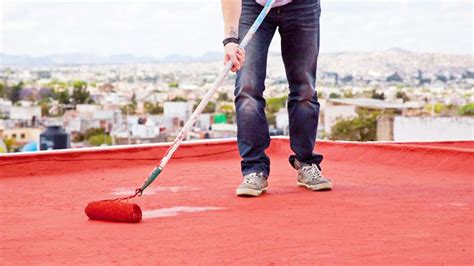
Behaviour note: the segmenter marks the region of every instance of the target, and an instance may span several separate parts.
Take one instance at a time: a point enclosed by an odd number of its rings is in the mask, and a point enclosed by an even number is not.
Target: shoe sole
[[[261,189],[263,190],[258,190],[242,188],[243,189],[237,189],[236,191],[236,195],[239,196],[248,196],[257,197],[265,193],[267,189],[268,188]]]
[[[314,185],[308,185],[304,183],[298,182],[297,181],[297,185],[301,187],[305,187],[310,190],[315,191],[327,190],[331,190],[332,188],[332,184],[330,183],[325,183]]]

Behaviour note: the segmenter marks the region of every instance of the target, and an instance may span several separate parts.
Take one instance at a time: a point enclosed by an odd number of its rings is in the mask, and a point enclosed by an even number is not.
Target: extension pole
[[[153,182],[162,171],[175,152],[176,151],[188,132],[196,122],[197,118],[202,112],[209,102],[211,98],[224,81],[233,65],[232,61],[229,60],[222,71],[206,94],[179,133],[165,154],[160,163],[149,175],[142,186],[135,191],[135,195],[141,195],[146,188]],[[244,49],[252,38],[270,10],[275,1],[276,0],[268,0],[261,12],[241,42],[239,47]]]

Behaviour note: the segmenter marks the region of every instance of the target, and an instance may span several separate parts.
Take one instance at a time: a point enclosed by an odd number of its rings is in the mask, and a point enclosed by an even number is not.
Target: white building
[[[122,114],[120,109],[118,108],[103,109],[103,107],[99,105],[93,105],[85,104],[83,105],[77,105],[76,111],[67,111],[63,117],[64,121],[63,125],[67,132],[83,132],[91,128],[102,128],[107,131],[111,131],[113,127],[122,124]]]
[[[200,129],[205,131],[209,129],[211,125],[212,119],[212,115],[208,113],[202,113],[204,114],[200,114],[197,118],[197,120],[195,124],[195,127],[197,127]]]
[[[474,140],[474,117],[413,117],[397,116],[394,118],[393,131],[393,141],[425,141],[429,140],[431,141],[456,140]]]
[[[171,118],[178,118],[185,121],[189,118],[192,113],[192,110],[193,104],[188,102],[165,102],[164,105],[163,113],[164,117]]]
[[[12,120],[16,120],[31,121],[33,117],[37,118],[37,119],[41,118],[41,107],[39,106],[32,106],[28,107],[18,106],[12,106],[10,110],[10,119]]]
[[[98,110],[99,110],[101,106],[100,105],[92,104],[77,104],[76,107],[76,111],[80,113],[93,113]]]
[[[288,133],[289,125],[289,121],[288,110],[285,108],[280,108],[280,109],[276,114],[276,128],[281,129],[282,129],[285,135],[289,134]]]
[[[211,125],[213,133],[213,138],[227,138],[236,137],[237,133],[237,125],[235,124],[213,124]]]
[[[146,139],[144,138],[154,138],[158,137],[160,133],[160,129],[155,123],[152,119],[147,119],[147,120],[145,124],[134,124],[131,129],[131,133],[133,137]]]
[[[345,118],[356,117],[357,113],[356,112],[357,108],[362,108],[371,110],[375,110],[391,112],[395,114],[399,114],[406,115],[414,113],[420,114],[423,107],[423,104],[416,102],[408,102],[404,103],[392,102],[387,102],[382,100],[366,98],[348,98],[344,99],[329,99],[324,109],[324,128],[326,134],[330,135],[332,126],[336,123],[338,119]]]
[[[12,106],[12,102],[9,100],[5,100],[7,99],[0,98],[0,117],[9,117],[10,115],[11,108]]]

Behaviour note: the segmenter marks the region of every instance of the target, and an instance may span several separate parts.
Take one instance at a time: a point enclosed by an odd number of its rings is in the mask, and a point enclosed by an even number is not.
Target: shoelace
[[[303,166],[301,169],[304,174],[311,180],[318,180],[323,178],[318,168],[315,164],[311,164],[313,165]]]
[[[244,183],[255,185],[260,185],[259,182],[263,176],[261,174],[257,173],[251,173],[253,174],[246,175],[244,181]]]

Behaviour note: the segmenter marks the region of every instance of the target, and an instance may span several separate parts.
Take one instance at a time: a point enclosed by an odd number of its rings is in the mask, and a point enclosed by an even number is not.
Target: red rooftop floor
[[[159,161],[167,147],[162,145],[35,153],[0,156],[0,240],[0,264],[219,264],[304,264],[327,263],[371,264],[404,263],[474,263],[473,206],[474,142],[375,143],[319,142],[316,149],[325,155],[322,172],[333,180],[334,189],[330,192],[311,192],[296,186],[295,173],[286,160],[290,152],[287,138],[273,139],[268,153],[272,160],[268,194],[258,198],[239,198],[234,195],[236,187],[241,180],[239,159],[235,140],[183,144],[163,172],[142,197],[131,201],[139,204],[144,212],[144,220],[138,224],[125,224],[89,221],[83,210],[89,201],[111,198],[132,192]]]

